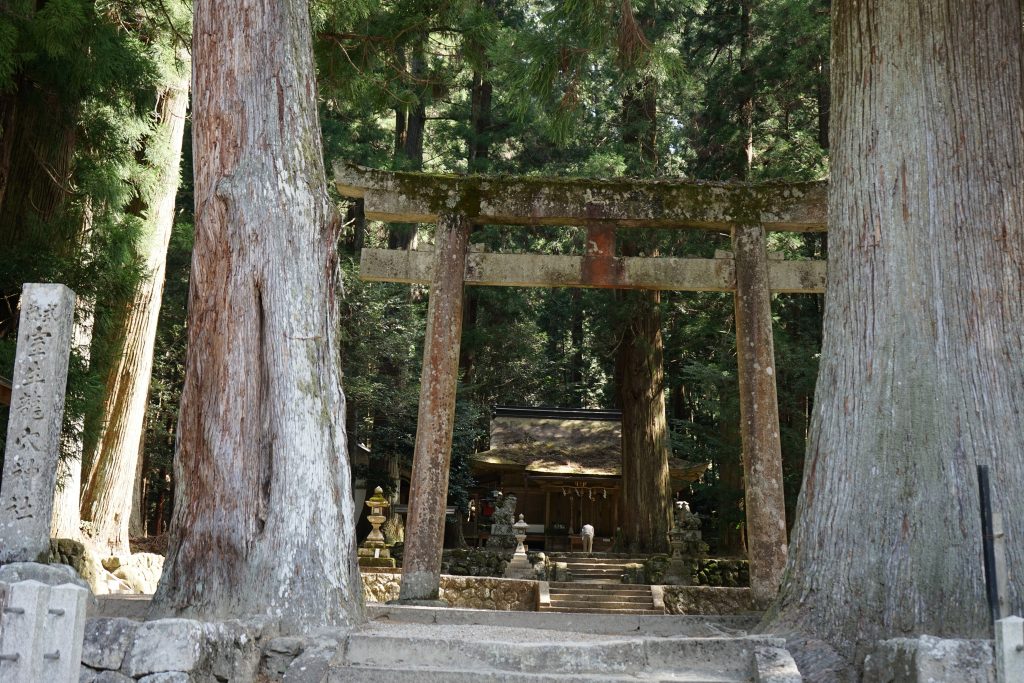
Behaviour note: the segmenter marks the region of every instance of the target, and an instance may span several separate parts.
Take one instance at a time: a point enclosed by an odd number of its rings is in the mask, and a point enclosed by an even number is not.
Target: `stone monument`
[[[707,545],[703,543],[700,530],[701,522],[699,517],[691,511],[687,501],[676,501],[672,531],[668,534],[672,553],[664,578],[665,584],[678,585],[692,585],[697,560],[707,552]]]
[[[520,513],[518,522],[513,525],[514,533],[514,537],[517,543],[514,555],[509,563],[506,567],[504,574],[504,578],[525,579],[535,579],[535,572],[527,557],[524,543],[527,533],[528,525],[524,520],[524,515]]]
[[[496,510],[494,514],[489,538],[486,543],[486,548],[501,549],[513,549],[517,546],[513,526],[517,497],[510,494],[501,497],[496,503]]]
[[[25,284],[22,294],[2,488],[0,492],[0,564],[19,561],[46,562],[49,552],[50,530],[63,418],[67,374],[72,336],[75,293],[61,284]]]
[[[390,556],[390,552],[386,545],[384,536],[380,528],[386,519],[386,509],[391,505],[384,496],[382,488],[379,486],[375,488],[374,495],[365,503],[370,509],[370,514],[366,517],[372,526],[372,530],[357,551],[358,557],[358,562],[361,567],[376,567],[395,568],[396,560]]]

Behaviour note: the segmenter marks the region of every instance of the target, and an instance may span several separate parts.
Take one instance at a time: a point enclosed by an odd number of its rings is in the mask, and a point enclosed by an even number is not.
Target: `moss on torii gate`
[[[825,285],[824,262],[771,260],[766,249],[766,231],[824,232],[827,228],[827,183],[755,184],[682,181],[589,180],[437,175],[378,171],[338,161],[334,167],[336,184],[342,196],[363,199],[366,218],[385,221],[438,223],[438,237],[434,253],[364,249],[362,265],[370,270],[369,279],[430,283],[430,296],[401,599],[410,601],[437,600],[461,328],[464,284],[734,291],[748,548],[752,597],[757,605],[766,606],[777,592],[785,565],[787,546],[770,296],[772,291],[822,292]],[[620,258],[614,255],[615,228],[687,228],[732,231],[733,258],[700,259]],[[546,256],[530,254],[469,254],[469,234],[474,224],[579,226],[588,228],[588,253],[577,256]]]

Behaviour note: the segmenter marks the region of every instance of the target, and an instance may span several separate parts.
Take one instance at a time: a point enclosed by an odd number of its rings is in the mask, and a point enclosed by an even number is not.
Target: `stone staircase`
[[[539,611],[588,613],[595,614],[664,614],[664,606],[656,607],[650,586],[584,582],[550,582],[548,586],[548,601],[542,598]]]
[[[572,582],[551,582],[541,589],[539,611],[558,612],[573,612],[595,614],[664,614],[664,606],[656,600],[649,585],[622,584],[621,580],[628,564],[642,563],[645,558],[596,555],[568,554],[551,554],[552,561],[565,563],[572,578]]]
[[[550,560],[557,562],[565,562],[574,582],[603,583],[612,583],[619,584],[628,564],[642,563],[648,558],[638,557],[629,557],[595,554],[551,553]]]

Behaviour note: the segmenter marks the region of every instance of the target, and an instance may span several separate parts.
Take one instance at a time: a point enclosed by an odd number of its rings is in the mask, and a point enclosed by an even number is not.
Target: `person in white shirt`
[[[583,525],[581,532],[584,552],[591,553],[593,549],[593,541],[595,533],[594,527],[588,523],[588,524]]]

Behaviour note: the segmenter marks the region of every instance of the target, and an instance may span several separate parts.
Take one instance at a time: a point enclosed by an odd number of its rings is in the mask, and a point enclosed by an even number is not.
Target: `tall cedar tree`
[[[157,612],[216,618],[264,616],[278,621],[285,631],[308,631],[312,625],[349,625],[362,619],[361,585],[355,560],[354,515],[344,421],[345,407],[338,354],[336,246],[340,224],[327,195],[317,105],[309,9],[305,0],[288,0],[254,6],[242,0],[203,0],[195,4],[193,53],[194,65],[195,242],[190,290],[187,367],[182,401],[175,471],[177,486],[168,557],[153,606]]]
[[[774,616],[775,624],[830,642],[846,659],[857,660],[876,639],[923,634],[972,638],[992,636],[984,589],[976,464],[992,467],[994,509],[1004,514],[1009,566],[1024,563],[1024,425],[1024,100],[1022,95],[1020,9],[1017,0],[981,0],[953,3],[836,0],[833,10],[833,35],[829,284],[826,296],[824,343],[804,478],[787,574]],[[1019,574],[1010,576],[1008,600],[1013,614],[1024,610],[1024,585]]]
[[[104,551],[119,554],[128,553],[129,520],[141,503],[138,483],[143,464],[142,451],[143,437],[168,248],[175,217],[175,204],[180,176],[180,164],[189,90],[190,55],[179,37],[189,33],[187,7],[182,3],[167,3],[163,10],[165,16],[174,15],[173,25],[150,37],[153,52],[163,51],[162,78],[156,94],[154,131],[145,139],[144,158],[156,175],[155,181],[143,190],[133,210],[142,217],[142,231],[135,246],[144,272],[126,305],[119,325],[110,332],[118,345],[116,359],[108,371],[100,437],[97,443],[82,501],[83,518],[90,521],[90,540]]]

